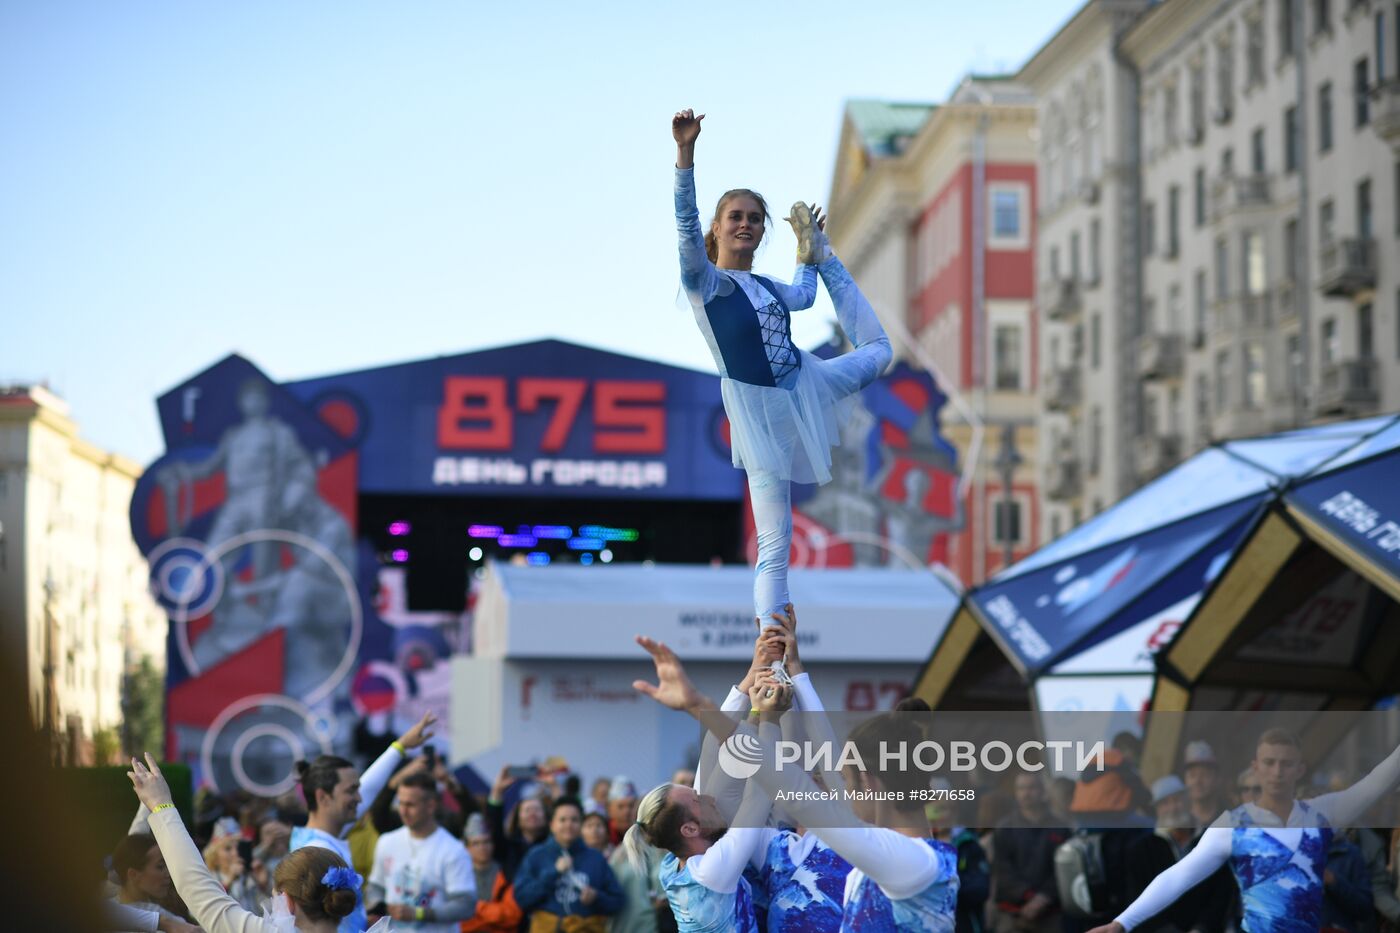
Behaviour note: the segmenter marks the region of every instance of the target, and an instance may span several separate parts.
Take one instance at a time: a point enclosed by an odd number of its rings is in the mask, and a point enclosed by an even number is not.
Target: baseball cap
[[[1157,779],[1151,785],[1151,801],[1154,805],[1173,795],[1185,792],[1186,788],[1182,779],[1172,773]]]
[[[1187,744],[1184,754],[1184,765],[1187,767],[1198,764],[1216,765],[1217,761],[1212,748],[1206,741],[1198,740]]]

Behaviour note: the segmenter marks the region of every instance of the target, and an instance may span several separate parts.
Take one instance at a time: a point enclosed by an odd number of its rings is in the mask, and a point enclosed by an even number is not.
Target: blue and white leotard
[[[800,835],[789,830],[774,831],[767,847],[762,870],[769,892],[767,933],[837,933],[841,928],[846,880],[852,869],[850,863],[812,834]]]
[[[1400,779],[1400,747],[1354,786],[1305,801],[1295,801],[1286,823],[1281,823],[1275,813],[1249,803],[1228,812],[1203,833],[1195,848],[1155,879],[1117,919],[1127,931],[1169,906],[1181,895],[1228,862],[1238,884],[1244,911],[1243,928],[1248,933],[1301,933],[1319,930],[1322,915],[1323,883],[1327,852],[1334,828],[1346,828]]]

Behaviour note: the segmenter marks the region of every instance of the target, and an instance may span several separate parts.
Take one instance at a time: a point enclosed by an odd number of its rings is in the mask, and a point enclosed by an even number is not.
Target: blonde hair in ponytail
[[[646,848],[664,849],[679,855],[671,846],[678,845],[680,823],[674,820],[674,813],[681,807],[670,804],[669,797],[671,791],[676,785],[668,782],[658,786],[646,794],[638,804],[637,819],[624,835],[621,844],[633,871],[644,878],[648,875],[647,863],[649,858]]]

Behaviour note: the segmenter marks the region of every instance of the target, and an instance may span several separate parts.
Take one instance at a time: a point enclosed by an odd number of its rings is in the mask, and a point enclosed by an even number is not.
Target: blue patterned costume
[[[734,892],[721,892],[709,889],[691,876],[689,861],[684,867],[673,853],[667,853],[663,859],[659,877],[678,925],[680,933],[758,933],[749,885],[746,879],[740,877]]]
[[[1297,805],[1316,824],[1299,829],[1264,831],[1256,828],[1246,808],[1239,808],[1237,827],[1232,831],[1230,866],[1238,884],[1244,913],[1243,928],[1250,933],[1301,933],[1321,928],[1324,872],[1332,834],[1325,818],[1300,801]],[[1283,833],[1297,836],[1297,843],[1277,837]]]
[[[767,933],[837,933],[841,928],[844,892],[851,865],[838,854],[813,836],[805,837],[786,830],[777,833],[769,843],[762,871],[770,894]]]
[[[933,849],[941,866],[937,878],[920,892],[908,898],[892,899],[877,884],[857,868],[848,877],[841,933],[905,933],[910,930],[926,933],[952,933],[955,926],[955,914],[958,889],[957,856],[952,846],[934,839],[924,839],[925,843]]]

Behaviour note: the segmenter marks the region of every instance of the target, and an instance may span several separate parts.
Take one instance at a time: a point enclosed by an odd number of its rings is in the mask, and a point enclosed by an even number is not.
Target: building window
[[[1217,103],[1216,122],[1223,124],[1228,123],[1232,115],[1234,93],[1233,46],[1227,34],[1217,42]]]
[[[1022,380],[1022,329],[1016,325],[998,324],[994,331],[994,388],[999,391],[1021,391],[1023,387]]]
[[[1374,358],[1374,334],[1373,307],[1372,303],[1368,302],[1359,306],[1357,310],[1358,332],[1357,344],[1358,358],[1368,360]]]
[[[1289,335],[1285,344],[1285,360],[1287,387],[1292,397],[1296,399],[1300,396],[1303,385],[1302,372],[1303,358],[1301,348],[1301,336],[1295,333]]]
[[[1050,536],[1052,540],[1058,539],[1062,532],[1062,516],[1057,512],[1051,514],[1050,519]]]
[[[1251,136],[1251,171],[1257,175],[1263,175],[1266,169],[1265,132],[1262,126],[1254,130]]]
[[[1208,441],[1211,433],[1208,423],[1210,416],[1209,378],[1205,372],[1198,372],[1195,379],[1195,394],[1198,443],[1204,444]]]
[[[1267,287],[1263,233],[1257,230],[1244,232],[1242,239],[1243,254],[1242,258],[1244,265],[1243,272],[1245,292],[1252,296],[1262,295]]]
[[[1377,84],[1383,82],[1386,72],[1385,37],[1385,17],[1384,10],[1378,10],[1375,15],[1374,22],[1376,73]]]
[[[1245,20],[1246,32],[1247,69],[1246,85],[1251,86],[1263,84],[1265,80],[1265,32],[1262,17],[1252,16]]]
[[[992,219],[989,240],[989,247],[1003,249],[1024,249],[1029,247],[1029,237],[1027,209],[1028,193],[1025,184],[997,183],[988,186],[989,210]]]
[[[1296,280],[1296,270],[1299,258],[1298,233],[1298,223],[1296,218],[1289,218],[1284,224],[1284,271],[1285,281],[1292,283]]]
[[[1089,235],[1089,273],[1091,282],[1099,283],[1101,275],[1101,221],[1095,217],[1090,220]]]
[[[1244,345],[1244,361],[1243,404],[1246,408],[1257,410],[1263,406],[1266,395],[1265,349],[1260,342],[1254,341]]]
[[[1335,209],[1333,201],[1329,199],[1319,203],[1319,240],[1323,243],[1329,243],[1335,239]]]
[[[1093,475],[1097,475],[1101,460],[1103,444],[1103,429],[1101,409],[1096,405],[1091,409],[1090,426],[1090,457],[1089,472]]]
[[[1189,108],[1189,138],[1191,142],[1198,143],[1203,139],[1206,121],[1206,113],[1205,66],[1203,61],[1197,60],[1190,65],[1188,82]]]
[[[1077,281],[1081,281],[1081,273],[1082,269],[1081,260],[1081,239],[1079,231],[1076,230],[1071,233],[1070,244],[1070,270],[1071,278]]]
[[[1102,339],[1101,330],[1101,316],[1096,312],[1091,315],[1090,324],[1090,365],[1095,370],[1099,369],[1101,358]]]
[[[1355,127],[1359,128],[1369,124],[1369,66],[1367,58],[1363,57],[1355,62],[1353,72],[1354,114]]]
[[[1220,161],[1222,177],[1229,178],[1233,176],[1234,165],[1233,164],[1233,148],[1227,147],[1221,151],[1221,159]]]
[[[1373,235],[1373,226],[1371,184],[1369,178],[1357,183],[1356,194],[1357,224],[1357,236],[1362,239],[1370,239]]]
[[[1195,271],[1193,286],[1193,303],[1194,333],[1196,342],[1202,342],[1208,326],[1207,313],[1207,286],[1206,273],[1204,269],[1199,269]]]
[[[1021,544],[1021,503],[1014,498],[1009,501],[999,496],[994,503],[994,543],[1000,545],[1010,544],[1014,546]]]
[[[1313,0],[1313,35],[1317,35],[1331,32],[1331,19],[1330,0]]]
[[[1215,389],[1214,410],[1218,412],[1226,412],[1229,402],[1229,393],[1230,363],[1228,350],[1219,350],[1216,355],[1215,366]]]
[[[1172,334],[1179,334],[1183,332],[1181,286],[1176,282],[1172,282],[1168,290],[1167,313],[1166,332]]]
[[[1143,204],[1143,254],[1149,256],[1155,252],[1155,206],[1151,201]]]
[[[1228,245],[1225,237],[1218,237],[1215,242],[1214,255],[1215,296],[1218,301],[1224,301],[1228,296]]]
[[[1286,173],[1295,173],[1298,167],[1298,131],[1297,110],[1296,106],[1291,106],[1285,109],[1283,130],[1284,138],[1284,169]]]
[[[1180,245],[1180,186],[1171,185],[1168,192],[1168,254],[1171,258],[1179,255]]]
[[[1328,82],[1321,85],[1318,90],[1318,117],[1319,151],[1323,153],[1329,152],[1332,148],[1333,140],[1332,124],[1333,120],[1332,89],[1332,83]]]
[[[1178,88],[1174,82],[1166,87],[1164,92],[1165,100],[1163,115],[1164,119],[1163,134],[1164,144],[1170,148],[1174,148],[1178,142],[1179,106]]]
[[[1279,14],[1278,27],[1280,54],[1280,59],[1292,56],[1295,52],[1294,23],[1295,5],[1299,0],[1279,0],[1278,9]]]
[[[1058,246],[1051,246],[1049,250],[1049,259],[1051,275],[1052,280],[1058,281],[1062,280],[1061,271],[1060,253]]]
[[[1321,321],[1319,350],[1321,363],[1324,367],[1334,364],[1340,357],[1340,339],[1335,319],[1329,318]]]
[[[1193,188],[1194,212],[1194,222],[1197,229],[1203,227],[1206,221],[1207,192],[1206,181],[1206,173],[1204,168],[1199,167],[1195,170]]]

